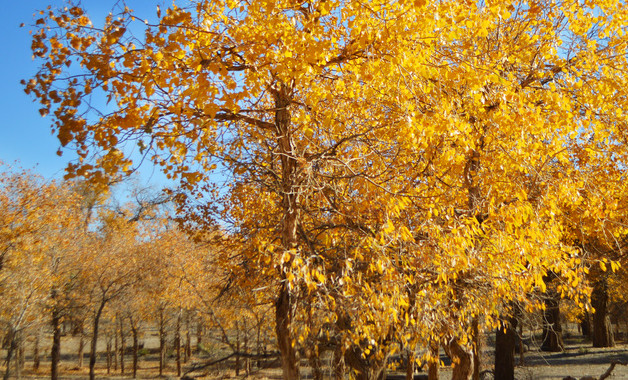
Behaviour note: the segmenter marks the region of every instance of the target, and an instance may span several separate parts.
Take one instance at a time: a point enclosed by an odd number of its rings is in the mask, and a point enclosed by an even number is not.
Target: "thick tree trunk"
[[[388,357],[386,354],[384,357],[378,357],[378,355],[371,355],[368,359],[363,356],[363,352],[359,347],[355,346],[345,351],[345,358],[347,365],[357,373],[355,379],[358,380],[378,380],[382,378],[386,365]]]
[[[414,376],[415,366],[415,356],[414,349],[412,348],[406,348],[407,363],[406,368],[406,380],[413,380]]]
[[[429,350],[430,348],[430,355],[431,357],[428,364],[428,380],[439,380],[440,358],[439,353],[440,345],[437,340],[431,340]]]
[[[593,347],[612,347],[615,345],[613,332],[609,314],[608,313],[609,300],[607,280],[603,277],[595,283],[591,296],[591,303],[595,310],[593,317],[593,336],[592,334]]]
[[[473,353],[473,349],[462,345],[455,338],[443,345],[443,347],[447,355],[452,359],[453,367],[451,380],[471,380],[473,376],[473,364],[474,358]]]
[[[510,317],[504,327],[497,329],[495,347],[495,362],[494,375],[495,379],[506,380],[514,380],[514,374],[515,364],[514,360],[517,341],[517,336],[516,331],[518,320],[514,317]]]
[[[564,344],[562,334],[562,328],[560,318],[559,296],[556,292],[550,291],[546,296],[545,301],[545,309],[543,312],[543,330],[541,351],[550,352],[562,352],[564,349]]]
[[[106,303],[106,299],[103,299],[100,304],[98,309],[94,317],[93,326],[93,331],[92,336],[90,353],[89,374],[89,380],[95,380],[95,370],[97,350],[98,335],[99,323],[101,315]]]
[[[292,262],[298,248],[298,238],[297,231],[299,220],[299,186],[297,157],[290,130],[291,117],[289,109],[291,102],[289,90],[283,83],[274,95],[275,99],[275,126],[281,163],[282,181],[281,185],[282,207],[281,238],[284,254],[289,255],[284,268],[288,268]],[[278,347],[281,355],[283,380],[300,380],[298,353],[292,334],[292,324],[295,302],[290,292],[286,274],[282,268],[280,276],[282,281],[275,303],[276,330]]]
[[[58,370],[60,361],[61,339],[61,317],[60,312],[55,305],[52,309],[52,322],[53,338],[51,350],[51,380],[58,380],[59,375]],[[53,293],[53,300],[54,298],[54,291]]]

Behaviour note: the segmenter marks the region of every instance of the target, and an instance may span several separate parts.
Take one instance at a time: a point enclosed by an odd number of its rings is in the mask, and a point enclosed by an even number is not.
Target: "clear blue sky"
[[[51,117],[40,117],[38,104],[33,102],[31,97],[24,93],[20,80],[30,78],[37,70],[37,64],[31,59],[29,25],[34,23],[33,14],[38,10],[44,9],[49,5],[56,7],[63,6],[65,2],[61,0],[5,0],[0,15],[0,55],[0,81],[2,85],[0,93],[0,161],[7,163],[19,162],[19,166],[33,170],[46,178],[59,178],[63,176],[65,167],[68,161],[75,157],[71,151],[65,151],[61,158],[56,155],[59,144],[55,136],[51,135]],[[81,3],[96,24],[100,24],[117,0],[83,0]],[[164,0],[127,0],[126,5],[138,12],[140,16],[153,17],[155,13],[155,5]],[[152,167],[143,167],[141,176],[147,181],[155,182],[163,180],[162,176],[152,175]],[[26,27],[19,27],[22,22]]]

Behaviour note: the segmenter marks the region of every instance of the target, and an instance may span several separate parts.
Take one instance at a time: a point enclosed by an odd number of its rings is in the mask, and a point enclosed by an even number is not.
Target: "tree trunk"
[[[479,328],[479,321],[477,317],[472,320],[473,345],[472,347],[473,353],[473,374],[472,376],[473,380],[480,380],[481,350],[482,352],[482,339]]]
[[[111,374],[112,360],[112,346],[111,337],[109,336],[107,337],[106,352],[106,353],[107,374]]]
[[[590,315],[588,311],[585,311],[581,316],[579,325],[581,332],[584,337],[588,339],[592,339],[591,328],[591,319]]]
[[[301,191],[299,187],[297,155],[290,130],[291,117],[289,109],[291,103],[290,92],[285,84],[280,84],[281,88],[274,93],[275,107],[275,125],[278,144],[278,151],[281,162],[281,185],[282,207],[281,236],[282,246],[285,255],[289,255],[282,268],[289,268],[298,248],[298,240],[297,229],[299,221],[299,195]],[[283,380],[300,380],[296,343],[292,338],[292,320],[295,302],[291,295],[284,269],[281,273],[281,285],[275,303],[276,331],[278,347],[281,355]]]
[[[118,369],[118,364],[119,346],[118,335],[116,330],[114,327],[114,343],[113,362],[113,369],[116,373]]]
[[[604,276],[595,283],[591,296],[591,303],[595,310],[593,317],[593,334],[592,339],[593,343],[593,347],[612,347],[615,345],[613,332],[609,314],[608,313],[609,300],[607,280]]]
[[[159,376],[163,376],[163,372],[165,368],[166,360],[166,335],[165,328],[164,311],[162,310],[160,311],[159,330],[159,345],[160,343],[159,350]]]
[[[58,369],[60,361],[61,339],[61,317],[60,312],[55,305],[52,309],[52,321],[53,339],[51,351],[51,380],[58,380]],[[55,297],[53,292],[53,300]]]
[[[235,322],[236,336],[236,345],[235,366],[235,375],[239,377],[240,365],[240,337],[239,322],[237,321]]]
[[[89,380],[95,380],[95,370],[97,350],[98,334],[99,325],[99,321],[106,303],[106,299],[103,299],[100,304],[98,309],[95,315],[93,323],[93,332],[92,336],[90,353],[89,374]]]
[[[133,378],[137,377],[138,364],[139,344],[138,327],[131,320],[131,324],[133,343],[133,366],[132,368]]]
[[[440,359],[439,350],[440,346],[438,340],[430,340],[430,355],[431,357],[428,364],[428,380],[439,380]]]
[[[514,374],[515,364],[514,360],[515,354],[515,348],[517,341],[517,337],[516,330],[518,322],[517,317],[510,317],[503,328],[498,328],[496,333],[495,352],[495,362],[494,375],[495,379],[506,380],[514,380]]]
[[[178,314],[176,324],[174,341],[176,357],[176,361],[177,375],[179,378],[181,375],[181,309]]]
[[[78,354],[78,367],[81,368],[83,367],[84,353],[85,340],[84,339],[84,333],[81,328],[79,341]]]
[[[197,354],[201,352],[202,347],[202,343],[203,327],[202,317],[199,317],[199,319],[197,323],[196,338],[196,348]]]
[[[184,363],[186,363],[190,360],[191,354],[191,331],[190,333],[191,327],[190,317],[189,313],[186,313],[186,331],[185,348]]]
[[[474,359],[473,354],[473,349],[460,344],[456,338],[453,338],[447,343],[443,345],[446,353],[452,360],[452,375],[451,380],[471,380],[473,375],[473,363]]]
[[[560,320],[560,316],[559,295],[553,291],[548,291],[545,300],[545,309],[543,312],[543,330],[541,351],[550,352],[562,352],[564,349],[564,344],[562,334],[562,328]]]
[[[12,326],[10,326],[8,332],[9,347],[7,348],[5,373],[3,379],[8,380],[10,377],[11,361],[14,353],[15,353],[17,346],[17,333]],[[17,362],[14,358],[13,360]]]
[[[344,356],[341,349],[339,347],[334,351],[333,362],[333,371],[335,380],[344,380],[345,370],[345,363]]]
[[[406,348],[407,363],[406,368],[406,380],[413,380],[414,376],[415,364],[415,356],[414,349],[412,348]]]
[[[120,355],[119,357],[121,374],[125,374],[125,362],[126,340],[126,335],[125,337],[123,318],[119,317],[119,323],[120,345]]]
[[[41,331],[37,330],[35,338],[35,340],[33,348],[33,371],[36,372],[39,370],[40,364],[40,336],[40,332]]]

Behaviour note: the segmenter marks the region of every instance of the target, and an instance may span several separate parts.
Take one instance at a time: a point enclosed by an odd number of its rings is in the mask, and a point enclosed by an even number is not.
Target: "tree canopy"
[[[584,237],[602,234],[613,249],[622,249],[626,159],[627,43],[628,8],[623,1],[436,1],[198,1],[182,7],[157,8],[157,21],[140,20],[129,7],[117,7],[102,24],[93,23],[78,5],[43,11],[35,23],[32,47],[42,69],[23,85],[41,104],[41,114],[52,114],[52,127],[64,147],[76,149],[81,160],[70,165],[68,176],[85,176],[102,183],[148,159],[180,183],[179,210],[189,230],[210,229],[217,224],[228,225],[235,239],[242,241],[238,267],[243,281],[261,279],[275,288],[276,333],[286,379],[299,378],[298,348],[337,350],[360,378],[375,378],[397,341],[427,344],[436,338],[459,359],[454,378],[468,378],[469,334],[480,315],[487,326],[497,326],[510,301],[538,307],[534,295],[546,289],[545,277],[555,273],[565,280],[558,291],[586,305]]]

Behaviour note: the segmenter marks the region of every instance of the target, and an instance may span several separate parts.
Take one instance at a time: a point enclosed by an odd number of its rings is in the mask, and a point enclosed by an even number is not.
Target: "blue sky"
[[[0,51],[3,56],[0,60],[0,79],[1,87],[0,116],[0,161],[10,164],[19,161],[18,165],[26,169],[31,169],[49,179],[62,177],[68,161],[74,158],[73,152],[66,150],[61,158],[56,153],[59,146],[57,138],[51,134],[50,125],[52,121],[50,117],[40,117],[38,104],[33,102],[31,97],[24,93],[20,80],[29,78],[37,72],[37,63],[31,59],[29,25],[34,23],[33,14],[38,10],[45,9],[48,5],[63,6],[65,2],[61,0],[12,0],[3,2],[3,10],[0,14]],[[96,24],[101,23],[104,17],[118,0],[84,0],[80,2]],[[127,5],[136,11],[149,17],[154,16],[156,4],[164,2],[160,0],[127,0]],[[160,176],[153,174],[152,167],[143,167],[142,176],[145,181],[160,181]],[[20,28],[21,22],[27,25]]]

